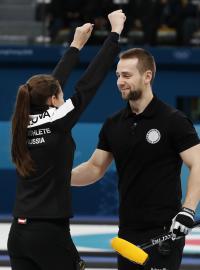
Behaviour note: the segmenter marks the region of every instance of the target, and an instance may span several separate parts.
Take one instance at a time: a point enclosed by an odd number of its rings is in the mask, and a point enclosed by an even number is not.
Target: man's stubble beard
[[[140,90],[136,90],[132,91],[125,97],[122,96],[123,99],[129,101],[129,100],[133,101],[137,101],[137,100],[141,99],[142,95],[142,91]]]

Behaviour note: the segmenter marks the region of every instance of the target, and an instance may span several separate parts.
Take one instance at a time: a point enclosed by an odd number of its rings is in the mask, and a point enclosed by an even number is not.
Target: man
[[[187,234],[194,223],[195,210],[200,198],[200,148],[199,139],[191,122],[181,112],[157,99],[152,90],[152,84],[156,71],[156,66],[153,56],[145,50],[137,48],[122,52],[117,68],[117,84],[123,99],[128,101],[126,107],[106,120],[100,132],[98,147],[88,161],[75,168],[72,172],[72,185],[77,186],[87,185],[95,182],[102,177],[113,159],[115,160],[119,181],[118,185],[119,191],[119,236],[135,244],[140,244],[159,234],[171,230],[174,235],[174,241],[168,241],[157,247],[150,248],[148,252],[150,258],[145,267],[135,265],[118,255],[118,266],[120,270],[146,269],[179,270],[185,238],[175,239],[179,234]],[[181,185],[180,176],[182,161],[190,168],[187,193],[183,204],[181,207]]]

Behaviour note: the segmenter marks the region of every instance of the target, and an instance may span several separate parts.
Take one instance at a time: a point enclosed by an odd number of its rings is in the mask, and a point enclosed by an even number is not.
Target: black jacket
[[[70,193],[70,181],[75,149],[75,144],[71,135],[71,129],[77,122],[81,114],[95,95],[99,86],[105,77],[119,51],[118,36],[116,33],[111,33],[104,43],[101,49],[89,66],[82,77],[76,85],[75,93],[59,108],[33,108],[30,117],[30,122],[27,129],[27,142],[30,150],[31,156],[36,166],[36,171],[29,177],[25,179],[19,176],[17,186],[16,201],[14,209],[14,217],[41,218],[67,218],[72,216]],[[53,76],[58,79],[62,87],[68,77],[70,72],[76,63],[78,58],[78,50],[75,48],[69,48],[58,64],[53,72]]]

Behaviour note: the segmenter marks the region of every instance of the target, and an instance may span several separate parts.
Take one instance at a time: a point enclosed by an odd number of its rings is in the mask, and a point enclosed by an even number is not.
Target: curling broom
[[[172,238],[172,234],[173,233],[169,232],[153,238],[149,240],[149,241],[138,246],[137,246],[130,242],[121,238],[117,237],[111,239],[111,245],[114,250],[122,256],[131,261],[137,264],[144,265],[147,261],[149,256],[144,250],[161,243]],[[200,226],[200,220],[195,222],[192,228],[194,228]],[[184,237],[184,235],[177,238],[178,239],[182,237]]]

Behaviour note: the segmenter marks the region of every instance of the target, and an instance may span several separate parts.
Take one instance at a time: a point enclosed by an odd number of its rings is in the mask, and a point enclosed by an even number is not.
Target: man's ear
[[[147,70],[145,73],[145,84],[151,83],[152,77],[152,71],[151,70]]]

